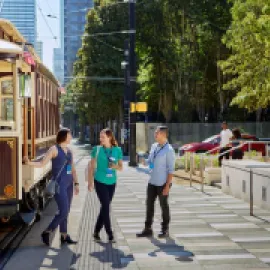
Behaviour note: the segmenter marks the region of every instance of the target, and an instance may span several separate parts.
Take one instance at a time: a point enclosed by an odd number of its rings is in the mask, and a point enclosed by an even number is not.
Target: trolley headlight
[[[5,193],[6,197],[10,198],[14,196],[15,191],[14,186],[10,185],[6,185],[8,186],[5,186],[4,191],[4,195]]]

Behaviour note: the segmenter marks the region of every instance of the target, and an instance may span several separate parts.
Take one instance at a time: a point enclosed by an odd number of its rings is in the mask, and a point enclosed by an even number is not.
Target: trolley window
[[[13,81],[11,77],[0,78],[0,88],[1,86],[0,93],[0,121],[1,119],[0,126],[3,127],[7,127],[12,128],[15,119],[14,116],[14,92]]]

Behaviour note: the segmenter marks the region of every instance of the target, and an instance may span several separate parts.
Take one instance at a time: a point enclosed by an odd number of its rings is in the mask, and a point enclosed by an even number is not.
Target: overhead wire
[[[114,46],[104,41],[103,41],[96,37],[92,37],[92,38],[106,46],[111,48],[115,50],[120,52],[124,52],[124,50],[120,48]]]
[[[49,0],[44,1],[46,2],[49,8],[52,15],[54,14],[54,12],[52,9],[51,4],[50,6]],[[56,15],[54,15],[54,16],[55,16]]]
[[[57,45],[58,47],[59,45],[57,41],[57,38],[54,34],[51,27],[48,22],[46,17],[43,12],[43,11],[38,2],[37,0],[37,5],[38,9],[44,20],[44,21],[48,28],[52,36],[52,37],[55,41]]]

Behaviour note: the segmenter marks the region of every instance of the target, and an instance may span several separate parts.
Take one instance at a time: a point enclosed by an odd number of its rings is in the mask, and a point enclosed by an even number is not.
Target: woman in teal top
[[[90,192],[95,188],[98,197],[100,201],[101,207],[99,215],[96,224],[93,236],[96,241],[101,241],[99,234],[103,226],[104,226],[110,242],[114,243],[115,242],[111,226],[110,217],[110,204],[112,200],[115,190],[117,179],[116,170],[122,170],[123,166],[123,162],[122,161],[123,157],[121,148],[118,145],[112,131],[109,129],[105,129],[100,132],[100,145],[93,148],[91,155],[92,158],[89,164],[88,169],[88,188]]]

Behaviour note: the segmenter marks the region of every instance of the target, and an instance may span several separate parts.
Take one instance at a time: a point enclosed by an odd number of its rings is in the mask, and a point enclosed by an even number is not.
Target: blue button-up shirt
[[[173,173],[175,168],[175,152],[171,145],[169,144],[165,145],[162,149],[162,146],[157,143],[156,143],[152,145],[149,156],[147,162],[149,166],[152,162],[154,164],[154,168],[151,169],[149,183],[156,186],[162,186],[166,183],[168,175]]]

